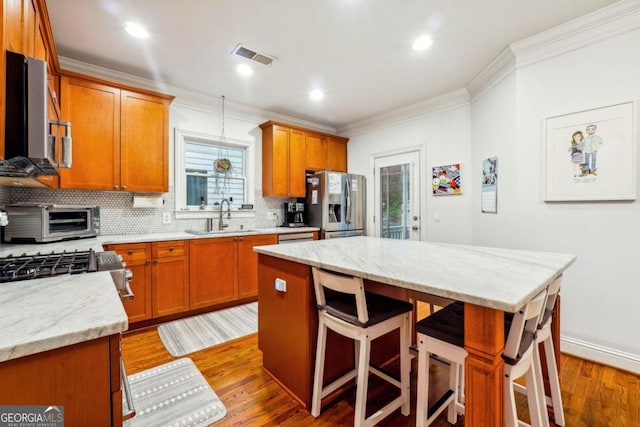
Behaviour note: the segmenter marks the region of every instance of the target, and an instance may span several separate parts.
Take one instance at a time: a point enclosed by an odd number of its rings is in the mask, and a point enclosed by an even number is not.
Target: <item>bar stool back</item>
[[[534,347],[533,361],[538,378],[540,395],[539,399],[542,404],[542,416],[546,418],[547,412],[544,406],[551,406],[553,410],[555,425],[564,427],[565,423],[558,371],[551,331],[552,319],[556,301],[560,288],[560,279],[556,279],[548,286],[546,299],[541,316],[536,335],[536,344]],[[544,351],[548,375],[550,394],[550,398],[546,396],[544,386],[544,381],[541,362],[542,356],[539,349],[541,343],[544,347]],[[527,388],[516,383],[514,387],[516,391],[526,394]]]
[[[504,395],[505,427],[530,426],[518,419],[514,391],[515,380],[524,375],[528,391],[527,396],[528,405],[531,421],[531,427],[548,426],[548,416],[543,416],[541,408],[545,407],[540,403],[539,376],[536,371],[536,366],[533,361],[534,357],[535,337],[543,306],[546,303],[546,290],[538,294],[514,315],[510,322],[506,322],[505,327],[509,326],[509,330],[502,358],[505,362]]]
[[[409,415],[410,369],[409,347],[410,341],[409,314],[413,308],[412,304],[375,294],[365,292],[362,278],[334,274],[314,267],[312,270],[318,310],[318,331],[311,414],[315,417],[320,416],[322,398],[333,392],[357,376],[354,427],[373,426],[398,408],[404,416]],[[355,368],[343,376],[323,386],[327,328],[356,341],[355,352]],[[395,378],[370,364],[371,341],[396,329],[400,329],[400,379]],[[375,374],[400,389],[400,395],[368,418],[366,418],[366,404],[369,372]],[[325,293],[325,288],[334,291]]]

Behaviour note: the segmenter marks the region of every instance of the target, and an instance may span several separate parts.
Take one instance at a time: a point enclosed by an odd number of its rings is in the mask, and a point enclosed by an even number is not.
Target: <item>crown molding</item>
[[[471,100],[475,100],[501,81],[506,77],[515,71],[516,58],[510,47],[507,47],[477,75],[466,85],[471,97]]]
[[[121,84],[173,95],[175,98],[171,105],[173,107],[180,107],[215,114],[221,114],[221,97],[208,95],[188,90],[157,81],[152,80],[103,67],[64,57],[59,57],[60,65],[62,69],[96,77]],[[225,99],[225,114],[230,118],[251,123],[260,123],[270,120],[278,121],[327,133],[336,134],[336,128],[259,108]]]
[[[640,0],[623,0],[538,34],[513,43],[509,45],[516,58],[516,68],[527,66],[595,43],[640,28]]]
[[[378,115],[372,116],[354,123],[341,127],[337,129],[339,135],[350,137],[398,124],[422,116],[455,108],[468,104],[470,99],[469,94],[466,88],[461,88],[450,92],[392,110]]]

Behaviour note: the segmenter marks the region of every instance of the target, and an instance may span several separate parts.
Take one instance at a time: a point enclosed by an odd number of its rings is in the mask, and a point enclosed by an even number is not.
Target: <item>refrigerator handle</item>
[[[346,201],[345,223],[347,224],[351,224],[351,216],[352,212],[351,205],[351,189],[350,185],[349,178],[350,177],[346,176],[345,191],[346,198],[345,203]]]

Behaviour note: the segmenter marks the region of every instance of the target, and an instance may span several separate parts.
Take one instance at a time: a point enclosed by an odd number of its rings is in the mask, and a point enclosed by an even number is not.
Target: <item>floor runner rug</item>
[[[135,417],[122,423],[126,427],[157,427],[161,426],[200,427],[208,426],[226,416],[226,408],[190,358],[183,358],[128,376],[132,396],[136,413]]]
[[[163,343],[171,355],[178,357],[246,335],[257,332],[257,314],[258,306],[256,302],[188,318],[165,323],[158,327],[158,332]]]

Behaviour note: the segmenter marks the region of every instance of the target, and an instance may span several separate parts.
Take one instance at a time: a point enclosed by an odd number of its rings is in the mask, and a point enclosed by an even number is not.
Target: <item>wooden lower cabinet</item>
[[[203,239],[191,240],[190,245],[190,291],[191,309],[201,308],[245,298],[256,297],[258,292],[257,253],[253,252],[253,246],[277,244],[277,235],[273,234],[260,235]]]
[[[238,238],[238,298],[258,297],[258,254],[252,250],[256,246],[277,244],[278,240],[275,234],[266,235],[246,236]]]
[[[115,251],[120,254],[133,274],[131,285],[135,298],[124,302],[124,307],[130,323],[133,323],[182,312],[189,310],[189,246],[188,241],[167,241],[165,242],[121,244],[108,245],[106,249]]]
[[[135,244],[126,244],[108,245],[107,250],[115,251],[122,256],[127,268],[130,269],[133,275],[130,285],[135,296],[133,300],[127,300],[122,303],[128,316],[129,323],[134,323],[152,318],[151,268],[151,245],[148,243],[137,243]]]
[[[190,305],[191,309],[201,308],[231,301],[236,300],[237,278],[237,262],[236,237],[223,237],[219,238],[198,239],[190,241],[190,268],[191,272],[190,285]]]
[[[69,427],[102,426],[122,426],[122,397],[120,373],[120,333],[110,336],[104,337],[0,363],[0,401],[2,405],[11,405],[64,406],[64,425]]]
[[[167,241],[148,243],[131,243],[106,245],[106,250],[115,251],[122,256],[128,269],[132,271],[133,277],[130,283],[135,296],[133,300],[127,300],[123,303],[130,324],[182,313],[190,311],[257,297],[258,293],[257,253],[252,250],[254,246],[277,244],[277,234],[261,234],[235,237],[221,237],[176,241]]]
[[[169,241],[151,243],[152,253],[151,285],[152,293],[152,309],[153,317],[160,317],[189,310],[189,246],[188,241]]]

